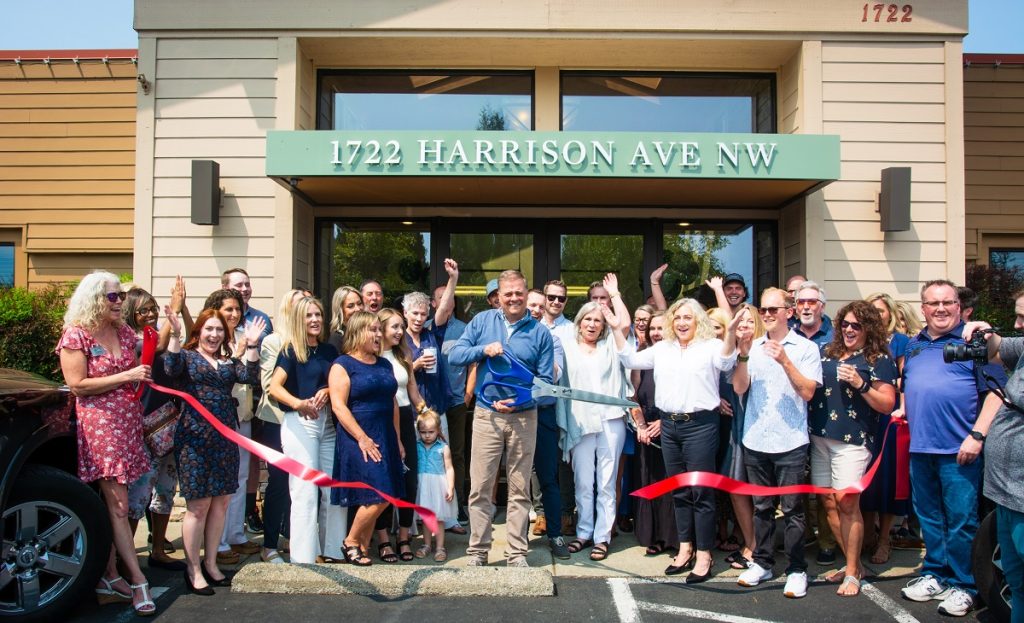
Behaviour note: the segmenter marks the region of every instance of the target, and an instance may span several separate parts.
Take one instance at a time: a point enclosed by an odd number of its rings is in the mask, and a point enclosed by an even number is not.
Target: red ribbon
[[[840,490],[806,484],[772,487],[746,483],[714,473],[696,471],[684,472],[667,478],[632,492],[631,495],[650,500],[682,487],[699,486],[712,488],[735,494],[769,497],[774,496],[798,494],[842,494],[863,492],[871,482],[880,465],[883,452],[880,451],[875,461],[859,482],[847,488]],[[883,451],[892,429],[891,425],[887,428],[882,444]]]
[[[155,357],[158,338],[158,333],[150,326],[143,327],[143,341],[141,359],[141,364],[152,366]],[[136,400],[141,400],[145,387],[145,383],[139,383],[136,389]]]
[[[438,530],[438,523],[434,512],[424,507],[394,497],[363,482],[346,482],[335,480],[325,473],[307,466],[279,452],[245,437],[224,424],[210,413],[196,398],[187,393],[150,383],[152,389],[163,393],[179,397],[190,405],[201,415],[221,434],[234,443],[289,474],[321,487],[340,487],[372,490],[388,502],[399,508],[411,508],[421,516],[425,525],[435,534]],[[145,340],[156,338],[155,331],[152,338],[144,333],[143,362],[151,366],[155,356],[155,344],[147,362]]]

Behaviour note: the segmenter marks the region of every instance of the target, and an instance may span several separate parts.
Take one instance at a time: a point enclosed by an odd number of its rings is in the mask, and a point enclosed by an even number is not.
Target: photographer
[[[1003,571],[1012,596],[1013,622],[1024,621],[1024,338],[1003,338],[995,333],[987,333],[986,337],[990,362],[1002,364],[1013,371],[1004,388],[1004,397],[1010,404],[1004,403],[994,390],[986,398],[977,422],[977,429],[988,433],[985,439],[984,495],[997,504],[997,539],[1002,552]],[[1014,327],[1018,330],[1024,329],[1024,289],[1014,294],[1016,321]],[[964,336],[969,341],[977,330],[991,328],[985,322],[970,322],[965,325]]]

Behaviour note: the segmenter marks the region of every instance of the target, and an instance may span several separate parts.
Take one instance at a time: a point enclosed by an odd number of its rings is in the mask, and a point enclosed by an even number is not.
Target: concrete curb
[[[465,568],[375,565],[368,567],[358,567],[350,565],[305,565],[255,563],[244,566],[234,577],[231,592],[246,593],[317,594],[350,594],[392,597],[423,595],[448,596],[491,596],[495,597],[528,596],[554,596],[554,583],[550,571],[540,568],[515,568],[497,567]]]

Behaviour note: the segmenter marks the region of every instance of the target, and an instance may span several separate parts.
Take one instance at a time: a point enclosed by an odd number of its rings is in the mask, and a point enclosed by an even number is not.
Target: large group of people
[[[526,568],[531,520],[557,558],[607,559],[617,532],[631,530],[648,556],[670,555],[665,572],[695,585],[714,576],[715,550],[723,551],[741,586],[752,587],[775,577],[775,519],[784,521],[785,597],[804,597],[808,584],[805,542],[818,538],[818,563],[833,564],[839,551],[846,563],[825,576],[843,597],[860,594],[864,555],[877,565],[889,559],[891,530],[901,516],[916,516],[926,551],[921,573],[902,592],[911,601],[939,600],[938,612],[962,617],[975,603],[970,546],[977,529],[983,446],[991,431],[1002,430],[997,451],[1007,463],[1020,458],[1019,415],[999,401],[970,362],[944,363],[941,348],[988,326],[967,320],[959,306],[963,292],[947,280],[928,281],[920,291],[923,328],[915,312],[880,292],[845,304],[829,319],[824,287],[800,275],[762,292],[754,305],[741,274],[708,279],[708,307],[691,297],[668,303],[660,287],[665,265],[650,274],[651,299],[631,309],[623,299],[615,273],[590,285],[588,299],[571,320],[564,315],[569,288],[558,279],[532,290],[521,272],[507,269],[485,287],[490,308],[465,321],[456,317],[459,266],[450,258],[443,263],[448,278],[431,293],[408,292],[390,308],[376,279],[335,290],[329,310],[306,289],[289,290],[282,298],[273,320],[251,306],[252,284],[243,268],[229,269],[194,319],[186,304],[185,282],[178,278],[162,311],[153,295],[137,287],[124,292],[116,276],[99,271],[82,278],[70,301],[57,351],[66,380],[77,399],[80,478],[98,484],[109,512],[115,543],[96,593],[100,602],[129,602],[139,616],[157,611],[133,546],[134,529],[145,514],[153,539],[149,565],[183,572],[187,590],[203,596],[232,583],[220,566],[257,552],[264,562],[373,564],[448,558],[444,532],[468,533],[467,565],[489,564],[501,468],[506,469],[506,565]],[[322,487],[269,466],[261,519],[254,508],[260,463],[225,437],[193,406],[147,387],[151,381],[190,393],[221,423],[339,481],[364,483],[376,488]],[[677,488],[669,497],[627,500],[629,491],[684,472],[709,472],[768,488],[808,483],[840,492],[807,497],[727,495],[702,486]],[[1016,600],[1021,598],[1021,481],[985,464],[986,493],[999,505],[1004,568]],[[522,399],[500,374],[506,354],[540,381],[637,403],[634,408],[583,400]],[[912,506],[897,496],[895,444],[880,445],[894,418],[910,427]],[[187,501],[183,527],[184,562],[170,557],[165,527],[176,490]],[[988,335],[992,361],[1020,368],[1021,342]],[[430,509],[439,520],[436,534],[419,525],[410,507],[396,508],[377,492]],[[156,331],[157,357],[150,363],[140,363],[144,331]],[[864,495],[843,490],[858,486],[875,460],[880,468]],[[1009,400],[1020,399],[1021,382],[1016,372],[1007,386]],[[263,544],[248,540],[256,522],[262,530]],[[1024,296],[1017,296],[1018,324],[1024,325]]]

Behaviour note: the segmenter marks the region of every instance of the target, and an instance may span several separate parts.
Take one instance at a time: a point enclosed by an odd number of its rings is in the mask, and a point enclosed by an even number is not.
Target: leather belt
[[[689,422],[699,417],[716,413],[712,410],[701,410],[693,412],[683,413],[662,412],[662,418],[678,422]]]

